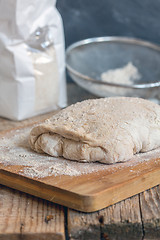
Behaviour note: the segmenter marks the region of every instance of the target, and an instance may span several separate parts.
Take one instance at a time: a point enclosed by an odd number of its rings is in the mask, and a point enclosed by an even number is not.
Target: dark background
[[[66,47],[72,43],[82,39],[99,36],[105,36],[110,35],[135,37],[150,41],[157,43],[160,43],[160,0],[57,0],[57,7],[63,19],[64,25],[66,43]]]
[[[125,36],[134,37],[160,44],[160,0],[57,0],[57,7],[63,19],[65,36],[66,46],[67,47],[74,42],[84,39],[92,37],[107,36]],[[69,82],[72,81],[67,74],[67,78]]]

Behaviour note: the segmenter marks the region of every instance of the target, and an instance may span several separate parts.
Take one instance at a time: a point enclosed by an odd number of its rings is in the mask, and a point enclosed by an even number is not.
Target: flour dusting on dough
[[[155,162],[160,155],[160,148],[150,152],[136,155],[130,160],[128,162],[115,164],[116,165],[109,165],[98,163],[81,163],[73,161],[66,160],[62,158],[56,158],[48,156],[44,154],[39,154],[31,150],[28,143],[28,138],[31,128],[25,128],[25,129],[13,131],[12,133],[12,137],[10,137],[10,134],[0,138],[0,165],[9,166],[15,166],[19,165],[24,169],[19,172],[22,175],[32,178],[42,178],[53,175],[56,176],[66,175],[71,176],[79,176],[83,174],[89,174],[95,172],[107,171],[108,173],[112,173],[120,170],[127,167],[131,167],[130,171],[133,172],[132,167],[139,163],[148,164],[148,162],[151,158],[155,158]],[[140,172],[136,172],[137,176]]]

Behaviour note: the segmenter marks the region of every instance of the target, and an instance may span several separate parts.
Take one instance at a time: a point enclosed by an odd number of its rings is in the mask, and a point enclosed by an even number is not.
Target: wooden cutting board
[[[129,161],[125,163],[120,163],[108,166],[103,164],[93,163],[79,163],[61,159],[55,159],[46,155],[42,155],[32,152],[29,147],[27,139],[31,126],[19,129],[15,129],[11,131],[3,132],[0,136],[0,183],[7,186],[33,195],[74,209],[86,212],[92,212],[108,206],[146,190],[156,185],[160,184],[160,149],[144,154],[140,154]],[[38,175],[36,176],[37,171],[42,173],[43,177]],[[47,169],[51,169],[48,176],[46,175]],[[41,167],[41,170],[36,170],[34,164],[36,164],[37,169]],[[55,171],[54,166],[58,167]],[[30,174],[28,175],[28,169]]]

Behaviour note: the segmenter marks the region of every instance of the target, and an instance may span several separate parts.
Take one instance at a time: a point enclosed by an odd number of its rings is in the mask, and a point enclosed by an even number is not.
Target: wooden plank
[[[141,218],[139,206],[139,199],[138,195],[128,199],[121,202],[99,211],[94,213],[88,214],[83,213],[72,210],[68,210],[68,232],[71,239],[92,239],[97,240],[102,239],[106,239],[113,240],[118,239],[129,240],[127,239],[141,240],[143,235]]]
[[[152,189],[146,191],[140,194],[141,213],[142,215],[143,228],[145,237],[146,240],[153,239],[153,235],[154,237],[154,239],[160,239],[160,186],[157,186]]]
[[[1,185],[0,186],[0,240],[10,240],[14,239],[15,240],[19,239],[32,240],[50,239],[61,240],[65,239],[64,218],[64,208],[48,201],[40,199],[33,197],[21,192],[7,188]]]
[[[68,234],[70,238],[70,240],[75,239],[81,240],[85,239],[90,240],[100,240],[101,238],[101,230],[99,220],[99,214],[98,212],[92,213],[84,213],[77,211],[69,209],[68,210]]]
[[[108,208],[101,211],[101,216],[103,216],[103,226],[102,230],[104,235],[108,235],[110,240],[111,239],[118,239],[120,238],[124,240],[129,240],[127,239],[134,240],[141,240],[143,235],[141,218],[139,206],[139,196],[137,195],[133,197],[122,201],[118,204],[113,205]]]
[[[159,159],[152,159],[146,162],[139,162],[139,160],[135,166],[132,164],[135,163],[135,158],[130,164],[126,163],[115,165],[111,166],[111,167],[101,171],[83,175],[77,177],[73,177],[61,175],[56,177],[55,176],[47,177],[43,179],[33,179],[25,178],[16,174],[20,170],[20,166],[0,166],[7,171],[1,171],[0,176],[0,180],[2,184],[6,185],[31,194],[44,198],[48,200],[52,200],[57,203],[76,209],[89,212],[91,211],[95,211],[115,203],[123,199],[131,196],[135,194],[153,186],[159,183],[160,162]],[[6,133],[7,138],[12,139],[17,134],[14,130]],[[14,148],[14,152],[19,150],[15,144]],[[23,127],[18,133],[26,131]],[[3,147],[1,151],[3,158],[6,152],[2,153]],[[6,151],[7,144],[5,144],[4,152]],[[24,149],[29,147],[24,145]],[[6,135],[2,134],[1,136],[3,137]],[[37,162],[39,156],[37,154]],[[43,191],[40,190],[43,186]],[[114,170],[117,165],[116,171]],[[10,146],[7,147],[10,149]],[[10,155],[13,157],[13,154]],[[46,158],[44,155],[44,159]]]
[[[160,163],[159,159],[151,159],[145,164],[142,162],[138,162],[137,165],[133,166],[122,164],[124,168],[120,169],[118,168],[115,172],[110,169],[109,171],[105,170],[88,174],[81,175],[76,177],[67,176],[63,175],[46,177],[42,179],[31,179],[22,176],[18,174],[19,167],[7,166],[3,167],[5,170],[0,170],[0,183],[5,185],[28,193],[63,205],[74,209],[79,210],[86,212],[90,212],[98,210],[127,198],[154,186],[158,184],[160,180],[159,178],[160,170]],[[11,134],[14,134],[13,130]]]

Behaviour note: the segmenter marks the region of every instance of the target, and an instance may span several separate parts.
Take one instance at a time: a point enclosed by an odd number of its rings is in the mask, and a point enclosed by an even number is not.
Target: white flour
[[[137,68],[130,62],[128,64],[121,68],[114,69],[106,71],[101,74],[101,80],[103,80],[105,82],[116,84],[133,85],[135,80],[139,80],[141,77],[140,73],[139,73]],[[121,87],[116,87],[109,85],[103,85],[97,86],[96,84],[95,89],[96,92],[99,91],[99,93],[104,93],[99,95],[101,96],[133,96],[134,94],[134,89],[127,88]]]
[[[54,105],[56,109],[57,108],[59,95],[59,83],[58,85],[59,79],[58,68],[55,50],[53,46],[48,47],[45,51],[38,51],[40,50],[34,51],[28,51],[28,53],[32,60],[34,69],[35,81],[35,110],[36,112],[40,112],[49,109],[53,109]]]
[[[62,19],[56,7],[56,0],[29,1],[15,0],[16,1],[5,0],[0,8],[0,48],[1,52],[0,65],[0,116],[14,120],[22,120],[57,109],[57,105],[62,108],[67,106],[65,70],[65,60],[64,35]],[[10,7],[8,12],[8,6]]]
[[[124,84],[130,85],[134,83],[132,82],[135,80],[139,80],[141,77],[139,73],[137,68],[130,62],[128,64],[121,68],[119,68],[112,70],[108,70],[108,71],[101,74],[101,79],[106,82]]]
[[[151,152],[140,154],[138,154],[129,161],[124,163],[120,163],[113,165],[108,165],[97,163],[78,163],[80,162],[66,160],[62,158],[56,158],[43,154],[39,154],[31,150],[28,143],[28,138],[31,128],[25,128],[25,129],[13,131],[11,137],[10,133],[4,137],[0,137],[0,163],[6,166],[15,165],[19,165],[23,167],[23,170],[20,170],[19,174],[29,177],[34,178],[34,177],[38,178],[42,178],[53,175],[56,176],[64,175],[75,176],[79,176],[83,174],[87,174],[91,173],[105,170],[109,173],[114,172],[126,167],[131,167],[139,163],[148,164],[148,161],[153,158],[155,159],[160,156],[160,148]],[[130,168],[130,172],[132,172],[132,168]],[[136,174],[140,174],[137,171]]]

